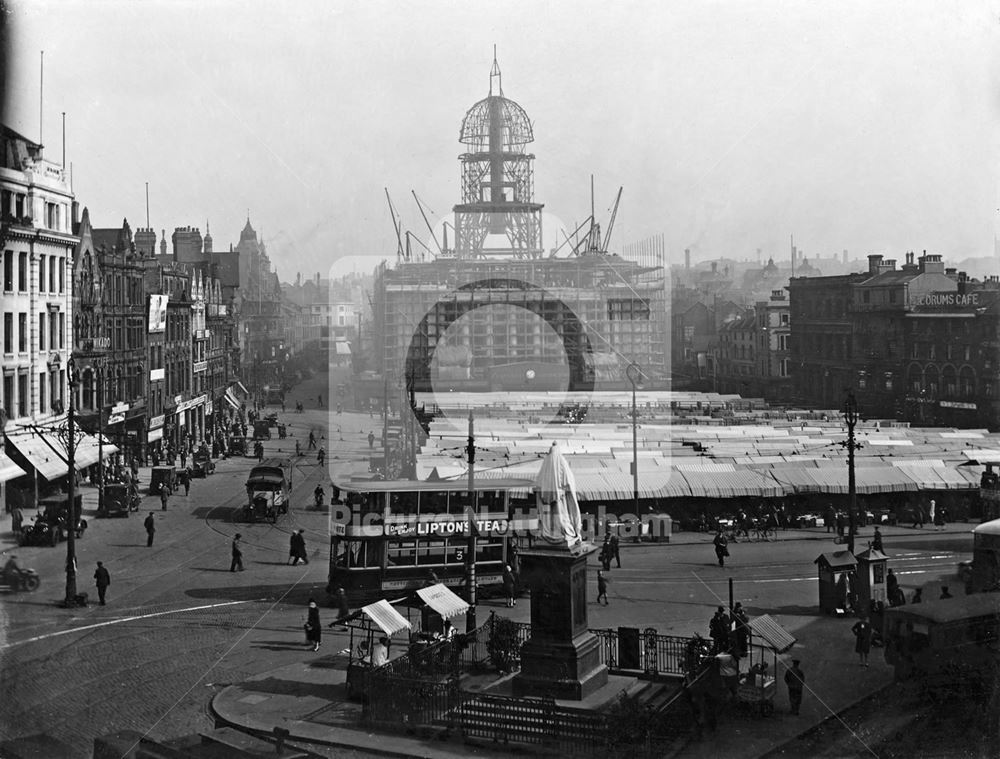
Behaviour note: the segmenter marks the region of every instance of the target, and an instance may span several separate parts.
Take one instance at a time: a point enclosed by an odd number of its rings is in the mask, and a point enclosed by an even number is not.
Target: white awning
[[[65,459],[49,444],[48,439],[51,433],[46,434],[34,430],[19,428],[9,423],[5,430],[6,438],[41,476],[48,480],[53,480],[68,474],[68,465]]]
[[[250,393],[242,382],[238,381],[236,383],[236,387],[240,389],[243,394],[249,397]]]
[[[151,430],[147,433],[147,442],[150,443],[163,439],[163,428],[159,428]]]
[[[391,606],[387,600],[383,599],[375,603],[363,607],[361,611],[379,627],[386,635],[390,636],[405,629],[410,629],[410,623],[404,618]]]
[[[345,342],[336,342],[335,345],[336,351],[336,355],[351,355],[350,345]]]
[[[0,450],[0,483],[6,482],[19,477],[23,476],[27,473],[11,459]]]
[[[226,402],[230,404],[231,407],[238,410],[240,405],[231,387],[225,391],[224,398]]]
[[[457,595],[441,582],[430,587],[418,589],[417,594],[421,599],[444,619],[449,619],[466,613],[470,605]]]

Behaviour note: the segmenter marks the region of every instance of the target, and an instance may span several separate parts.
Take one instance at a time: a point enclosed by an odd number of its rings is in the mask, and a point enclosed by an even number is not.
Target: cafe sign
[[[909,301],[910,306],[922,310],[965,310],[977,308],[984,304],[980,302],[980,292],[965,293],[951,292],[919,292],[910,294]]]

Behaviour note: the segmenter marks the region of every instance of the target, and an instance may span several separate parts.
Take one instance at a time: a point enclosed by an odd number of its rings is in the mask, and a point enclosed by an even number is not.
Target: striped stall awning
[[[68,463],[49,442],[49,437],[54,437],[54,433],[41,433],[34,430],[12,428],[13,424],[8,424],[5,433],[6,438],[39,474],[47,480],[55,480],[68,474]]]
[[[449,619],[466,613],[470,605],[448,588],[442,582],[429,587],[418,589],[417,594],[422,600],[444,619]]]
[[[403,630],[410,629],[410,624],[387,600],[383,599],[362,608],[362,613],[378,626],[386,635],[390,636]]]
[[[745,497],[776,497],[784,495],[786,490],[780,483],[768,474],[753,470],[737,470],[729,472],[713,472],[685,471],[680,473],[688,483],[693,497],[711,497],[722,498]]]

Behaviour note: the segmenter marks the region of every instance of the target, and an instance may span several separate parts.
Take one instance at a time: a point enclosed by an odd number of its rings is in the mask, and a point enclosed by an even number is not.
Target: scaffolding
[[[455,255],[460,258],[482,258],[496,256],[519,258],[538,258],[542,256],[542,204],[534,202],[533,163],[535,156],[525,152],[525,146],[534,140],[532,127],[524,108],[503,96],[499,66],[494,56],[489,95],[472,106],[463,119],[459,139],[468,149],[460,156],[462,176],[461,181],[462,203],[455,205]],[[491,244],[491,237],[504,237],[503,245]]]

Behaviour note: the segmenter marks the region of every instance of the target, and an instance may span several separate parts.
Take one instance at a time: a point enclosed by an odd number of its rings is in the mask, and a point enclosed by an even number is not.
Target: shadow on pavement
[[[328,684],[303,682],[298,680],[284,680],[272,677],[261,679],[249,680],[240,684],[240,690],[265,693],[269,695],[284,695],[295,696],[296,698],[311,697],[328,701],[330,696],[330,688]]]
[[[236,587],[204,588],[191,589],[186,592],[189,597],[199,599],[238,601],[264,601],[279,602],[283,606],[299,607],[305,608],[310,598],[314,598],[321,607],[325,605],[333,609],[333,604],[328,602],[324,584],[308,584],[298,585],[290,590],[287,583],[277,585],[255,585]],[[228,569],[209,569],[205,571],[228,572]]]

